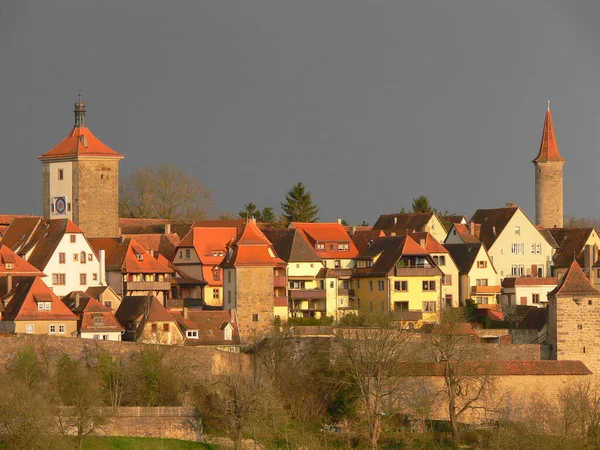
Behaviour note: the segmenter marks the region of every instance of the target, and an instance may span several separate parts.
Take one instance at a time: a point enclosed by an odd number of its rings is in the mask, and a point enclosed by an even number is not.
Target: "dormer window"
[[[138,253],[137,255],[136,253],[137,260],[142,261],[144,260],[144,255],[142,253]]]
[[[224,328],[223,330],[224,340],[231,341],[232,339],[232,328],[231,324],[227,324]]]
[[[220,272],[218,268],[216,266],[213,270],[213,280],[215,281],[219,281],[220,279]]]
[[[39,302],[37,303],[38,307],[38,311],[51,311],[51,302]]]
[[[5,268],[8,270],[13,270],[14,268],[14,263],[10,262],[6,262],[5,264]]]
[[[318,251],[324,251],[325,249],[325,245],[322,243],[318,243],[315,245],[315,249]]]
[[[190,249],[186,249],[185,252],[185,259],[188,260],[191,258],[191,251]]]
[[[99,315],[93,317],[94,326],[103,326],[104,324],[104,317],[103,315]]]

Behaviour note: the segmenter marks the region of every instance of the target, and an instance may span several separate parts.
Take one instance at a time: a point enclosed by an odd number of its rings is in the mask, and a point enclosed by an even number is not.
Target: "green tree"
[[[369,226],[369,223],[363,220],[360,224],[360,226]]]
[[[239,217],[246,220],[253,218],[255,218],[257,222],[261,222],[262,218],[261,213],[256,204],[252,202],[250,202],[244,205],[244,209],[238,213]]]
[[[38,385],[41,375],[40,367],[34,350],[31,345],[28,345],[17,352],[17,354],[13,362],[9,365],[8,370],[9,374],[25,383],[28,387],[32,388]]]
[[[412,204],[412,211],[415,213],[422,213],[433,212],[433,208],[430,204],[429,200],[426,196],[422,195],[421,196],[414,198]]]
[[[281,204],[284,218],[289,222],[315,222],[319,219],[318,216],[319,208],[313,204],[311,194],[302,182],[297,182],[287,193],[285,202]]]
[[[276,216],[272,207],[271,207],[265,206],[260,213],[261,218],[261,222],[270,224],[274,224],[277,220]]]

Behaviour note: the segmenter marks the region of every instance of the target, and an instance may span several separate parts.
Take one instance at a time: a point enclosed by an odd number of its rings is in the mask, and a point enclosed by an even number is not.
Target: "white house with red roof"
[[[227,245],[237,237],[237,227],[193,227],[190,231],[181,241],[177,247],[172,262],[185,274],[197,280],[202,280],[208,283],[204,286],[202,297],[206,304],[213,306],[223,306],[224,302],[223,293],[223,269],[218,265],[223,261]]]
[[[117,321],[110,308],[102,304],[97,300],[89,296],[82,292],[76,292],[62,299],[63,303],[78,317],[77,330],[78,336],[85,339],[107,340],[114,341],[121,341],[121,337],[125,330],[123,326]]]
[[[68,219],[60,219],[44,220],[40,218],[15,218],[7,230],[2,243],[23,258],[33,266],[47,275],[45,282],[58,297],[65,295],[72,291],[81,290],[85,291],[90,287],[105,285],[103,278],[103,270],[101,262],[80,228]]]

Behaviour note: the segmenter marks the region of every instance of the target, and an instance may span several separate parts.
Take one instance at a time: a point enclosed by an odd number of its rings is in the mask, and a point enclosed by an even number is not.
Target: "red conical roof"
[[[560,155],[555,136],[553,123],[550,108],[548,102],[548,106],[545,119],[541,143],[539,153],[533,162],[538,162],[559,161],[563,162],[566,160]]]

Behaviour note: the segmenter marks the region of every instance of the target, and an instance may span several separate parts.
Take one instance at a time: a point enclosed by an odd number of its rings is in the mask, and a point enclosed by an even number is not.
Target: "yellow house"
[[[71,312],[67,306],[50,290],[40,278],[36,277],[22,281],[2,299],[5,308],[0,323],[0,327],[3,331],[27,334],[44,334],[62,336],[77,336],[77,316]]]
[[[442,304],[441,291],[442,271],[436,266],[426,250],[422,248],[409,236],[389,236],[374,240],[370,245],[357,259],[354,274],[354,288],[360,314],[393,313],[397,319],[415,324],[426,322],[437,322],[438,312]]]
[[[501,288],[496,270],[483,244],[482,243],[444,244],[459,269],[459,297],[460,305],[464,307],[466,299],[472,299],[481,305],[494,304],[498,304],[498,298]]]

